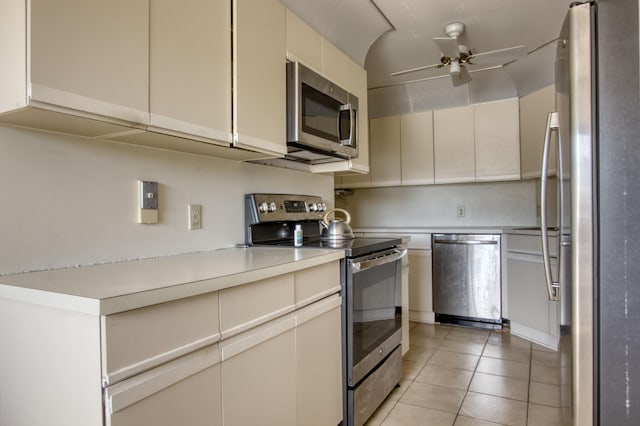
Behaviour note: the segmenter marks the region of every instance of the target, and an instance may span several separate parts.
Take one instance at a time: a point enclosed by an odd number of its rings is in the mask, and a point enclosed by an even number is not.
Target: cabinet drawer
[[[507,251],[510,252],[528,254],[542,254],[542,241],[540,235],[525,235],[507,234]],[[556,256],[557,252],[557,237],[549,237],[549,250],[551,256]]]
[[[222,338],[225,339],[294,310],[294,274],[291,273],[220,291],[220,321]]]
[[[111,384],[205,346],[212,344],[219,340],[218,292],[205,294],[111,315],[101,317],[102,358],[103,380],[104,384]]]
[[[167,426],[180,424],[199,425],[222,425],[221,404],[221,363],[220,350],[215,344],[114,385],[105,389],[105,412],[106,426],[121,426],[150,425]]]
[[[340,290],[340,262],[333,262],[295,272],[295,302],[297,308],[307,305],[315,301]]]

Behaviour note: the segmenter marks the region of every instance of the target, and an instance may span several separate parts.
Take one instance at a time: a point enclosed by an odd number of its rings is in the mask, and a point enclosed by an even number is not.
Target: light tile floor
[[[569,360],[559,352],[554,352],[503,331],[493,331],[443,325],[411,323],[410,338],[410,350],[405,356],[403,362],[403,377],[399,385],[366,423],[371,426],[488,426],[503,425],[526,426],[563,426],[570,423],[570,403],[566,397],[570,384]]]

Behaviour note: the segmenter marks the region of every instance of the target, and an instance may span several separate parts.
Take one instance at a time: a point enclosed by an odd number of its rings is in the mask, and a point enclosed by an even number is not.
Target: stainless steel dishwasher
[[[433,299],[436,321],[464,325],[471,325],[489,328],[499,328],[502,322],[501,313],[501,247],[500,235],[442,234],[432,234],[433,271]]]

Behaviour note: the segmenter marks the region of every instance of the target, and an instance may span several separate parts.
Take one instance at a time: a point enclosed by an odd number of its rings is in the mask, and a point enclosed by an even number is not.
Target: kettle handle
[[[332,208],[326,212],[322,219],[323,222],[328,224],[328,217],[330,213],[335,212],[340,212],[344,214],[345,218],[344,222],[349,225],[351,221],[351,216],[348,211],[345,210],[341,208]],[[334,216],[335,218],[335,213]]]

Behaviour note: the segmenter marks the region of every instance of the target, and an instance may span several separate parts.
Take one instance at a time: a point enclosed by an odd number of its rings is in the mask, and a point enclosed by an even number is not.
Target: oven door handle
[[[353,272],[355,273],[364,271],[368,269],[397,261],[401,259],[407,255],[407,249],[394,249],[386,254],[376,257],[365,258],[364,260],[358,261],[350,261]]]

